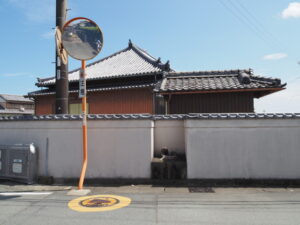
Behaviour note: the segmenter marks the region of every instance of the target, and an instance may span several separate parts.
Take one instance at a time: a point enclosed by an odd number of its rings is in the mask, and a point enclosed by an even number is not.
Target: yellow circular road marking
[[[93,212],[108,211],[117,209],[128,206],[131,202],[131,199],[126,197],[114,195],[94,195],[92,196],[88,196],[77,198],[73,200],[72,200],[68,203],[68,207],[73,210],[80,212]]]

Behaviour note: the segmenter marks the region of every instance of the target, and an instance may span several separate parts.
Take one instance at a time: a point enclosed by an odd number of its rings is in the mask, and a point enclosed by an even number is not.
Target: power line
[[[282,42],[277,38],[249,11],[240,1],[228,0],[224,1],[222,0],[218,0],[226,9],[228,11],[241,23],[245,26],[255,35],[260,39],[267,45],[272,49],[276,51],[281,50],[285,50],[286,46],[282,44]],[[291,78],[293,79],[288,82],[293,82],[299,79],[300,77]],[[296,57],[292,55],[289,55],[293,60],[298,61]]]
[[[241,13],[239,8],[230,0],[227,0],[226,2],[221,0],[217,0],[238,20],[238,21],[242,23],[251,30],[253,34],[254,34],[260,39],[267,44],[270,48],[278,50],[279,49],[273,47],[275,46],[271,44],[269,40],[268,40],[251,20],[242,13]],[[228,2],[231,6],[231,8],[228,4],[227,5]]]
[[[245,7],[241,1],[233,0],[228,0],[238,11],[238,7],[236,5],[239,5],[239,7],[241,10],[240,14],[243,13],[244,13],[245,17],[259,30],[260,30],[262,34],[264,34],[266,38],[268,38],[273,44],[275,48],[275,46],[277,47],[281,50],[285,52],[287,49],[288,48],[286,44],[285,44],[276,36],[271,33],[267,27],[262,24],[250,10],[246,7]],[[298,61],[298,57],[289,53],[289,57],[293,59],[292,60]],[[299,77],[294,79],[290,82],[292,82],[299,79]]]
[[[253,29],[253,27],[247,23],[247,21],[243,19],[244,18],[239,15],[230,7],[224,2],[221,0],[217,0],[235,17],[235,18],[240,22],[247,26],[257,37],[263,40],[264,40],[264,37],[261,36],[257,30]]]
[[[258,25],[260,30],[268,37],[273,41],[273,42],[280,50],[285,51],[290,48],[285,44],[287,43],[284,42],[270,31],[263,23],[262,24],[258,18],[246,7],[245,7],[241,1],[235,1],[250,18]],[[296,61],[299,61],[299,57],[289,52],[289,57]]]
[[[231,3],[231,4],[235,5],[236,4],[243,12],[240,13],[244,13],[245,17],[247,17],[250,22],[262,33],[274,43],[272,44],[274,44],[282,50],[284,50],[286,47],[284,43],[279,40],[277,36],[270,32],[268,28],[261,23],[253,13],[246,7],[245,7],[241,1],[237,1],[229,0]],[[237,6],[236,7],[237,9]]]

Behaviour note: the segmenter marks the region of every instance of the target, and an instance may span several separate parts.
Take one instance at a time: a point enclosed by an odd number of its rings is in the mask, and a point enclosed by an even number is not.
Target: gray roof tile
[[[0,93],[0,97],[1,97],[6,101],[22,102],[34,103],[33,102],[33,101],[29,99],[24,97],[25,96],[17,95],[1,94]]]
[[[161,84],[159,91],[162,92],[190,91],[223,90],[246,89],[273,88],[280,88],[286,85],[281,83],[280,79],[268,78],[253,75],[250,71],[242,70],[231,70],[229,71],[214,71],[182,72],[174,72],[166,73],[164,79]]]
[[[169,71],[168,64],[162,64],[159,59],[154,58],[150,55],[144,50],[135,45],[130,42],[129,46],[127,48],[107,57],[100,60],[87,65],[86,70],[87,80],[110,78],[124,77],[129,76],[134,76],[155,73],[160,73],[163,71]],[[50,85],[55,83],[55,77],[51,77],[53,78],[39,79],[38,80],[37,86],[45,86]],[[69,72],[69,82],[78,81],[80,69],[77,69]]]
[[[141,76],[159,74],[163,74],[164,76],[163,80],[157,81],[154,91],[161,92],[178,92],[201,91],[236,90],[241,89],[279,88],[286,86],[278,79],[261,77],[252,74],[252,70],[237,70],[215,71],[174,72],[174,70],[170,69],[169,62],[162,64],[160,60],[153,57],[144,50],[129,42],[129,46],[125,49],[120,51],[105,58],[88,65],[86,70],[87,80],[93,80],[130,77],[137,76]],[[37,86],[46,87],[55,84],[55,78],[39,79]],[[133,84],[129,86],[119,87],[110,87],[106,88],[100,87],[89,91],[115,90],[118,89],[142,87],[142,86]],[[41,95],[54,94],[54,92],[48,89],[29,93],[28,96],[36,96]],[[69,72],[69,81],[72,82],[78,81],[79,75],[79,69]],[[77,92],[76,90],[72,90],[69,92]]]

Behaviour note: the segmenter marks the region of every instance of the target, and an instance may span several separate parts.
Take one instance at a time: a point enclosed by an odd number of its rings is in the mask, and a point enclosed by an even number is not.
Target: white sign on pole
[[[61,66],[61,61],[59,55],[57,58],[57,66]]]
[[[86,83],[85,79],[81,77],[79,80],[79,98],[82,98],[86,96]]]

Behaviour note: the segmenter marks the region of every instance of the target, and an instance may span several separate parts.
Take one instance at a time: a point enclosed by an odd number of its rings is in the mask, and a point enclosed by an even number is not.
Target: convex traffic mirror
[[[103,35],[101,30],[96,23],[89,19],[81,17],[77,17],[69,21],[64,25],[62,33],[62,43],[64,48],[71,57],[80,60],[88,60],[93,58],[98,55],[102,48],[103,44]]]

